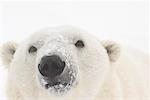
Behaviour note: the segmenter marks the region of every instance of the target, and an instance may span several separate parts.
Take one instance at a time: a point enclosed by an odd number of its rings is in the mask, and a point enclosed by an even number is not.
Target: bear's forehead
[[[80,29],[76,28],[71,28],[73,27],[69,28],[62,28],[58,27],[56,28],[49,28],[43,29],[39,31],[34,33],[35,34],[32,34],[28,40],[29,40],[29,42],[35,43],[39,43],[43,41],[45,42],[46,41],[54,41],[52,40],[57,41],[61,41],[65,40],[71,42],[75,41],[79,39],[84,39],[82,38],[88,37],[84,35],[88,34],[82,30],[82,32]]]

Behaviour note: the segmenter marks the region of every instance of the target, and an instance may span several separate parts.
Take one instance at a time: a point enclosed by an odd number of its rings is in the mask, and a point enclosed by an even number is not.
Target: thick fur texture
[[[125,48],[114,42],[109,40],[102,41],[88,34],[87,32],[75,27],[69,26],[59,26],[61,27],[50,28],[44,29],[37,32],[21,43],[17,46],[13,43],[8,43],[3,46],[1,50],[2,58],[5,65],[9,66],[8,75],[7,90],[6,92],[9,100],[149,100],[148,93],[148,66],[149,68],[148,61],[148,56],[136,50],[130,49]],[[54,95],[50,93],[40,85],[37,77],[38,75],[38,70],[37,66],[42,56],[58,51],[59,48],[62,54],[64,49],[72,57],[70,58],[74,62],[76,66],[75,66],[78,70],[76,78],[77,84],[64,94],[62,95]],[[85,48],[76,48],[74,44],[78,40],[84,40]],[[31,44],[37,47],[38,51],[34,53],[30,54],[28,51]]]
[[[13,58],[13,56],[16,50],[17,46],[18,45],[14,42],[7,42],[9,43],[5,43],[1,48],[3,49],[0,50],[1,54],[1,57],[4,64],[5,65],[8,67],[10,66],[11,61]]]

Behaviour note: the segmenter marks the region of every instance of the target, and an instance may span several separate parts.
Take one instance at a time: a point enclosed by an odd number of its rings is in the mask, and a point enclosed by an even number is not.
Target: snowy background
[[[147,1],[143,0],[136,0],[138,1],[133,0],[129,1],[121,0],[122,1],[114,0],[102,0],[99,2],[62,2],[1,2],[0,7],[0,45],[7,41],[13,40],[19,42],[23,40],[33,32],[42,28],[60,25],[69,24],[74,25],[80,27],[84,29],[90,33],[99,37],[102,39],[111,39],[123,44],[127,45],[140,50],[148,54],[148,35],[149,37],[148,30],[148,5]],[[4,85],[6,81],[7,72],[1,64],[0,61],[0,100],[6,100],[4,92]]]

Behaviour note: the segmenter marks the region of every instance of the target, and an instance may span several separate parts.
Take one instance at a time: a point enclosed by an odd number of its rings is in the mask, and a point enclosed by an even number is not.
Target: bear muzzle
[[[41,85],[52,94],[54,93],[55,94],[63,94],[71,89],[76,83],[75,81],[77,77],[76,76],[77,72],[75,70],[76,67],[74,63],[70,61],[69,62],[67,58],[62,58],[66,56],[62,56],[57,54],[50,54],[52,55],[47,55],[42,57],[38,65],[38,69],[39,73],[38,77]]]

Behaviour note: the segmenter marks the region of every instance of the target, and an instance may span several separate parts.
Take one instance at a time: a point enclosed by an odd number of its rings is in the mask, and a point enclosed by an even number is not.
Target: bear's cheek
[[[14,82],[22,86],[19,87],[23,88],[26,88],[31,87],[31,83],[35,85],[32,87],[35,87],[36,83],[36,70],[35,61],[35,57],[30,57],[26,55],[22,55],[25,53],[23,53],[18,55],[16,53],[15,58],[11,64],[11,67],[10,72],[12,76],[11,77],[13,78]]]
[[[82,59],[82,60],[79,64],[80,77],[80,81],[83,81],[78,83],[83,83],[87,85],[92,87],[92,85],[96,86],[95,85],[99,86],[101,83],[99,82],[103,82],[104,79],[108,71],[110,66],[109,65],[109,61],[107,55],[103,55],[103,58],[105,59],[101,59],[102,57],[90,59],[88,59],[88,61]],[[94,82],[94,84],[86,84],[90,82],[91,83],[90,81],[94,81],[92,83]],[[95,59],[94,61],[92,60]]]

